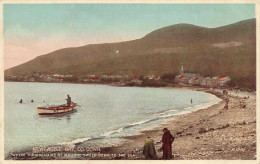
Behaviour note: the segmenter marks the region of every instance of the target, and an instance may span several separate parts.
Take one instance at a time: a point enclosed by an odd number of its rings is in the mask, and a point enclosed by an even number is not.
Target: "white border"
[[[0,26],[0,39],[0,54],[1,58],[0,65],[0,100],[0,138],[1,142],[0,147],[0,164],[27,163],[33,163],[31,164],[40,163],[44,164],[47,163],[104,163],[102,162],[114,164],[122,163],[126,164],[131,163],[147,163],[151,164],[156,163],[174,163],[187,164],[194,163],[209,164],[213,163],[238,164],[245,164],[243,163],[252,164],[260,164],[260,159],[259,142],[260,138],[259,134],[260,128],[258,119],[257,121],[257,160],[195,160],[171,160],[167,161],[159,160],[158,161],[126,160],[117,161],[113,160],[96,160],[98,161],[90,160],[37,160],[28,160],[24,161],[12,160],[4,160],[4,120],[4,100],[3,102],[4,96],[4,75],[3,66],[4,62],[3,51],[3,32],[2,19],[1,19]],[[256,18],[257,44],[257,52],[256,57],[259,58],[258,53],[259,55],[260,49],[258,45],[260,37],[259,38],[260,23],[258,20],[260,13],[260,0],[198,0],[152,0],[148,1],[142,0],[89,0],[31,0],[0,0],[0,18],[4,18],[3,17],[3,4],[60,4],[58,3],[67,4],[74,4],[93,3],[100,4],[98,3],[115,4],[139,4],[156,4],[160,3],[173,4],[255,4]],[[259,106],[259,91],[257,86],[257,95],[256,110]],[[260,80],[260,78],[258,75],[258,70],[259,64],[257,61],[257,85]],[[257,109],[257,118],[260,118],[260,114]]]

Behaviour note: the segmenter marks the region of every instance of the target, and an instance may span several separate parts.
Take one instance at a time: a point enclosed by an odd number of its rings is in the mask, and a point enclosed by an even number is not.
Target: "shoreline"
[[[155,146],[157,153],[157,159],[162,159],[162,152],[158,151],[161,146],[162,128],[167,127],[175,137],[172,150],[173,152],[174,160],[186,160],[203,159],[210,160],[214,159],[231,160],[233,159],[252,160],[256,159],[256,99],[246,99],[223,94],[206,88],[192,88],[191,90],[203,91],[214,95],[222,99],[222,101],[207,108],[198,110],[191,113],[180,115],[150,130],[143,130],[140,135],[134,136],[124,137],[126,140],[123,146],[116,147],[109,150],[115,153],[131,153],[128,149],[133,150],[137,157],[129,159],[144,159],[142,152],[142,148],[145,138],[149,136],[154,140]],[[223,101],[226,97],[230,99],[229,110],[223,110],[225,102]],[[239,101],[246,101],[247,105],[245,109],[239,108]],[[247,115],[247,117],[240,117]]]
[[[155,146],[157,153],[157,159],[161,159],[162,155],[162,152],[158,151],[161,146],[162,128],[167,127],[175,137],[175,141],[173,143],[173,150],[174,160],[191,159],[255,159],[256,145],[256,105],[255,107],[256,100],[245,99],[245,100],[249,106],[246,108],[250,108],[251,114],[246,120],[236,119],[233,110],[237,110],[238,102],[235,106],[234,101],[239,101],[241,98],[223,94],[214,90],[208,88],[192,87],[178,87],[178,89],[186,89],[196,91],[200,91],[215,95],[222,100],[218,103],[207,108],[197,110],[192,112],[171,117],[165,121],[148,129],[146,127],[144,130],[138,131],[138,134],[134,135],[118,137],[123,140],[118,146],[105,146],[100,148],[99,154],[110,154],[106,156],[64,157],[65,156],[57,157],[32,157],[28,156],[22,157],[12,157],[9,155],[6,159],[16,160],[27,159],[25,160],[42,159],[52,159],[56,160],[69,159],[80,159],[99,160],[128,159],[133,160],[144,159],[142,153],[142,149],[145,138],[149,136],[154,140]],[[212,140],[216,141],[216,137],[212,137],[212,133],[227,131],[229,134],[228,129],[236,128],[243,125],[252,127],[247,131],[250,131],[250,135],[253,145],[246,145],[247,149],[241,149],[236,145],[229,145],[226,149],[216,148],[211,150],[207,150],[216,144],[211,145]],[[223,99],[228,97],[230,100],[229,110],[223,111],[224,102]],[[230,115],[229,113],[234,116],[232,120],[229,119],[224,121],[220,118],[226,115]],[[231,151],[234,155],[230,156],[226,155],[225,151]],[[214,126],[211,125],[220,119],[221,122]],[[77,144],[75,148],[80,147],[85,144],[83,143]],[[225,137],[230,135],[222,134],[226,140],[232,140]],[[240,137],[235,134],[233,132],[233,138]],[[32,152],[24,151],[22,153],[28,154]],[[62,151],[62,153],[73,153],[75,152],[70,152]],[[241,109],[243,114],[246,109]],[[244,156],[241,158],[241,151]],[[123,154],[123,156],[118,156],[119,154]],[[203,146],[203,150],[199,148]],[[89,152],[93,154],[97,152]],[[110,155],[113,154],[118,154],[113,156]],[[209,133],[211,137],[209,140]],[[200,142],[207,142],[203,144]],[[217,157],[215,153],[219,154]]]

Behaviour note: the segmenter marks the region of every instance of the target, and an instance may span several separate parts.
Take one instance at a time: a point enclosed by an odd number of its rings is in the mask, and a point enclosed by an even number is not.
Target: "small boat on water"
[[[66,113],[71,111],[78,105],[75,103],[71,103],[70,107],[69,105],[68,107],[67,104],[64,104],[55,106],[51,106],[37,107],[37,113],[40,115],[50,115],[57,114]]]

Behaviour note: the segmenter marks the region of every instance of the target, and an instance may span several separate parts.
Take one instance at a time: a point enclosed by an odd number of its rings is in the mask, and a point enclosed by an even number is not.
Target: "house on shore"
[[[138,78],[135,77],[131,79],[130,83],[134,83],[136,85],[141,85],[143,81],[138,79]]]
[[[228,76],[217,76],[211,77],[208,75],[204,76],[198,75],[200,74],[190,73],[185,73],[184,71],[183,64],[180,71],[180,75],[177,75],[175,78],[175,82],[181,84],[192,85],[196,86],[209,87],[221,87],[225,86],[226,83],[232,79]]]

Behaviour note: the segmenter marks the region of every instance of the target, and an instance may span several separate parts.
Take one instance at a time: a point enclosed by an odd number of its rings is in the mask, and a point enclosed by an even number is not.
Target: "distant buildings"
[[[94,75],[89,75],[85,77],[83,81],[84,82],[99,82],[99,78]]]
[[[152,80],[156,81],[160,80],[160,76],[157,76],[153,74],[153,75],[146,76],[146,77],[148,80]]]
[[[157,74],[137,75],[111,74],[113,73],[99,74],[88,73],[66,74],[60,74],[56,73],[52,74],[43,72],[39,73],[35,71],[34,73],[25,75],[26,74],[16,75],[9,75],[5,76],[5,80],[10,81],[16,81],[39,82],[65,82],[88,83],[94,83],[109,84],[119,86],[164,86],[165,84],[164,80]],[[176,83],[196,86],[209,87],[221,87],[225,86],[227,82],[231,80],[229,76],[216,76],[212,77],[208,76],[201,76],[200,74],[190,73],[185,72],[182,64],[179,75],[175,76],[174,80]]]
[[[143,81],[138,79],[139,78],[132,78],[130,82],[136,85],[141,85]]]
[[[225,86],[226,83],[232,79],[228,76],[216,76],[212,77],[208,76],[202,76],[198,74],[190,73],[185,73],[184,71],[183,64],[180,71],[180,75],[177,75],[175,78],[175,82],[178,83],[182,84],[193,85],[205,87],[220,87]]]

